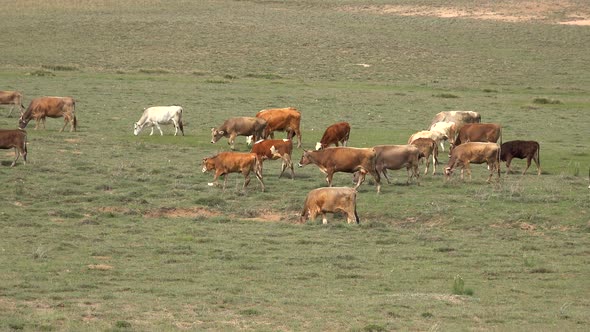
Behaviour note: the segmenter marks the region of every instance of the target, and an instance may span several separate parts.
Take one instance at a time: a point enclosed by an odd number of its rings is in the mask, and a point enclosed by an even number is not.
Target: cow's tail
[[[501,157],[501,147],[503,143],[502,138],[502,128],[500,125],[500,144],[498,148],[497,159],[496,161],[497,165],[498,179],[500,179],[500,175],[501,171],[500,169]]]
[[[354,210],[355,220],[358,225],[360,223],[360,219],[357,212],[356,200],[357,198],[357,192],[355,189],[354,196]]]
[[[538,164],[538,173],[540,176],[541,170],[540,172],[541,168],[540,153],[540,144],[537,144],[536,159],[536,160]],[[589,181],[590,179],[590,167],[589,169]]]
[[[77,118],[74,113],[73,118],[73,123],[74,131],[77,131]]]

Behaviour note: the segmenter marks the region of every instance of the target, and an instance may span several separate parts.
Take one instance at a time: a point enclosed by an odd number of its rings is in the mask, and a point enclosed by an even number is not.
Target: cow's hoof
[[[216,184],[212,183],[208,183],[208,186],[213,186]]]

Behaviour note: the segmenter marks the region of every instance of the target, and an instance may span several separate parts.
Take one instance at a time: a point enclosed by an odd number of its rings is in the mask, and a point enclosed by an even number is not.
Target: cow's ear
[[[215,133],[215,129],[213,126],[211,129],[212,134],[214,131]]]
[[[224,133],[224,131],[222,130],[217,132],[221,135],[225,134]]]

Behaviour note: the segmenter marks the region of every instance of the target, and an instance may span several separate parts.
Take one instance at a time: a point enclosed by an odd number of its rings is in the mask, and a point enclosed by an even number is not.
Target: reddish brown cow
[[[295,107],[289,107],[287,108],[267,109],[259,111],[256,115],[256,117],[264,119],[268,124],[264,132],[263,138],[267,139],[269,136],[274,139],[274,131],[287,131],[287,139],[291,139],[296,135],[298,139],[298,143],[297,148],[301,147],[302,138],[300,128],[301,114]],[[256,139],[252,140],[256,142]]]
[[[327,127],[320,141],[316,145],[316,150],[324,149],[333,144],[337,147],[341,142],[344,147],[349,139],[350,130],[350,126],[348,122],[338,122]]]
[[[322,214],[322,220],[323,224],[327,224],[326,213],[335,213],[339,211],[346,213],[348,223],[356,222],[358,224],[360,221],[356,209],[356,202],[357,192],[354,188],[344,187],[330,187],[328,188],[319,188],[312,190],[308,193],[300,219],[300,222],[305,222],[308,218],[314,221],[318,214]]]
[[[17,91],[0,91],[0,105],[11,105],[10,111],[8,115],[8,117],[10,117],[15,106],[19,108],[21,114],[23,113],[24,109],[24,107],[22,103],[23,99],[22,93],[21,93]]]
[[[61,128],[60,133],[64,130],[67,124],[70,123],[70,131],[76,131],[77,121],[75,114],[75,100],[70,97],[40,97],[32,100],[27,109],[21,116],[19,120],[19,128],[24,129],[28,124],[31,119],[35,119],[36,123],[35,128],[36,130],[41,122],[44,130],[46,117],[55,118],[64,117],[64,126]]]
[[[429,169],[430,163],[430,156],[432,156],[433,171],[432,174],[434,175],[436,172],[436,166],[438,163],[438,147],[437,143],[433,139],[427,138],[419,138],[414,140],[411,144],[417,147],[420,152],[420,159],[426,159],[426,166],[424,174],[425,175],[427,174]]]
[[[252,170],[261,184],[263,193],[265,189],[262,174],[262,160],[254,153],[226,152],[222,152],[212,157],[204,158],[202,162],[202,172],[204,173],[208,171],[215,170],[213,182],[208,184],[210,186],[218,186],[218,176],[224,176],[223,190],[225,190],[228,173],[242,173],[245,179],[243,187],[244,191],[250,180],[250,173]]]
[[[299,163],[299,168],[309,164],[313,164],[317,165],[321,172],[327,175],[326,180],[329,186],[332,187],[332,179],[335,172],[344,172],[351,173],[360,172],[359,178],[355,187],[356,190],[365,179],[367,173],[371,174],[375,180],[378,194],[380,191],[380,176],[375,169],[375,149],[371,148],[334,147],[329,149],[314,151],[308,151],[304,150],[303,154]]]
[[[11,167],[14,167],[18,159],[22,155],[23,157],[23,164],[26,164],[27,150],[26,142],[26,138],[27,134],[25,130],[19,129],[0,129],[0,149],[6,149],[15,148],[15,159],[11,165]]]
[[[459,131],[456,138],[451,147],[451,149],[463,143],[470,142],[491,142],[496,143],[500,139],[501,144],[501,127],[499,124],[491,123],[471,123],[469,124],[465,124]]]
[[[537,167],[537,171],[538,175],[541,175],[540,158],[540,146],[538,142],[532,141],[515,140],[506,142],[501,145],[500,160],[506,162],[507,169],[506,174],[509,174],[511,170],[510,166],[513,158],[527,159],[527,165],[522,174],[523,176],[531,165],[531,160],[534,160]]]
[[[252,153],[256,153],[262,160],[270,159],[271,160],[282,159],[281,174],[280,172],[279,178],[281,178],[286,168],[289,167],[291,171],[291,178],[294,179],[294,169],[292,161],[292,153],[293,147],[292,140],[287,139],[279,140],[274,140],[260,140],[254,144],[251,150]]]
[[[495,170],[497,172],[499,181],[500,176],[500,163],[499,159],[500,155],[500,148],[498,144],[494,143],[470,142],[458,146],[451,151],[451,156],[445,169],[445,175],[447,180],[449,179],[456,167],[461,167],[461,179],[464,179],[464,171],[466,168],[471,181],[471,172],[470,165],[471,163],[478,164],[487,163],[490,173],[487,181],[489,183]]]
[[[238,136],[246,136],[253,135],[254,141],[262,137],[264,131],[267,126],[267,122],[263,119],[252,117],[233,117],[225,120],[223,124],[217,128],[211,128],[212,138],[211,143],[215,143],[222,137],[228,137],[228,143],[233,151],[234,148],[235,138]]]

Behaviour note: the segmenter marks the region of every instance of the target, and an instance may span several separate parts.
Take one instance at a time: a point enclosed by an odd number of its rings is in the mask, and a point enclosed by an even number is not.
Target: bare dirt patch
[[[163,217],[170,218],[176,218],[207,217],[211,217],[215,216],[220,215],[220,213],[204,208],[200,207],[186,208],[169,208],[165,207],[147,211],[148,212],[144,213],[144,217],[149,218],[159,218]]]
[[[366,12],[381,15],[416,16],[448,18],[491,20],[506,22],[516,22],[539,21],[553,24],[590,25],[590,9],[582,8],[571,1],[565,0],[514,1],[506,0],[477,2],[477,6],[440,6],[384,5],[362,6],[344,6],[340,10],[354,12]],[[560,20],[555,18],[555,13],[559,13],[567,19]]]

